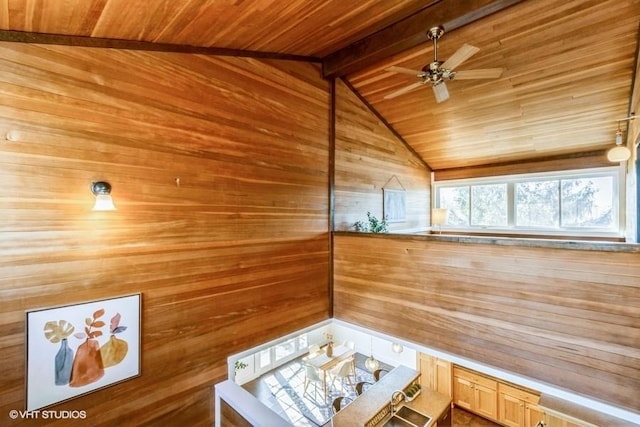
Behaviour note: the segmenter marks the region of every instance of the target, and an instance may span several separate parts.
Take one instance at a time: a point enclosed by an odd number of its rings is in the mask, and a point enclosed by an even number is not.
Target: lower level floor
[[[359,397],[356,388],[356,384],[367,384],[375,382],[374,376],[365,366],[366,356],[356,352],[355,359],[355,377],[345,381],[338,379],[330,384],[326,398],[324,397],[322,387],[317,384],[308,384],[305,391],[305,374],[303,357],[299,357],[243,385],[245,389],[295,427],[320,427],[325,425],[333,415],[333,402],[340,397],[342,401],[350,401]],[[498,427],[499,425],[474,414],[459,408],[454,408],[452,412],[452,426],[463,427]],[[394,369],[391,365],[381,362],[380,367],[383,371]]]

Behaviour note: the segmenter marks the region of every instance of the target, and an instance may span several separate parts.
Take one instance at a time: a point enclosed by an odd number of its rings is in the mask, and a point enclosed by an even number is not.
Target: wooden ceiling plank
[[[329,55],[323,59],[323,73],[326,78],[338,77],[361,69],[383,59],[428,41],[427,32],[432,26],[442,25],[447,32],[463,26],[513,5],[524,0],[443,0],[433,5],[424,9],[411,16],[393,24],[380,31],[353,44]]]

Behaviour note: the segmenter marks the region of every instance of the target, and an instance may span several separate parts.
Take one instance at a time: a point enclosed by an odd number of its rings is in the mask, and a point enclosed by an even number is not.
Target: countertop
[[[401,390],[405,388],[419,377],[419,371],[401,365],[395,368],[370,387],[361,395],[334,416],[328,426],[337,427],[362,427],[390,402],[392,393],[396,390]],[[421,393],[412,402],[404,404],[432,418],[430,425],[436,422],[439,417],[446,411],[450,404],[451,400],[449,396],[427,389],[422,389]]]
[[[451,402],[451,398],[444,394],[428,389],[423,388],[420,394],[411,402],[405,405],[411,407],[420,412],[431,417],[432,419],[428,425],[430,426],[434,424],[440,417],[450,406]]]

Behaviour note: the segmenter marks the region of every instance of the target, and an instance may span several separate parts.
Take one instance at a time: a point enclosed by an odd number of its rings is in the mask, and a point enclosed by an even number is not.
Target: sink
[[[407,406],[402,406],[397,411],[390,419],[383,424],[384,427],[424,427],[431,421],[431,417],[425,415]]]
[[[388,420],[388,421],[383,424],[383,427],[416,427],[415,425],[395,415]]]

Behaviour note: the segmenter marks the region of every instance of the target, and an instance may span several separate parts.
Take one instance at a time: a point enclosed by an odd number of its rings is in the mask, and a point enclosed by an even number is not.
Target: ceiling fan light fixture
[[[442,81],[439,82],[432,85],[433,89],[433,90],[436,100],[437,103],[443,102],[449,98],[449,93],[446,84]]]
[[[477,79],[493,79],[498,78],[502,75],[503,69],[499,68],[472,70],[465,70],[458,72],[454,70],[465,61],[478,52],[480,48],[466,44],[460,47],[453,55],[443,62],[438,60],[438,41],[444,33],[444,28],[441,26],[434,26],[427,33],[427,37],[433,41],[433,61],[426,65],[419,71],[401,67],[393,66],[386,69],[386,71],[396,72],[404,74],[411,74],[421,79],[418,84],[413,84],[390,93],[384,96],[384,99],[390,99],[409,92],[423,84],[431,84],[437,103],[443,102],[449,98],[449,93],[447,88],[444,84],[444,80],[453,80],[457,77],[464,80]]]

